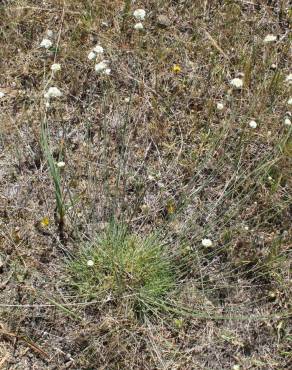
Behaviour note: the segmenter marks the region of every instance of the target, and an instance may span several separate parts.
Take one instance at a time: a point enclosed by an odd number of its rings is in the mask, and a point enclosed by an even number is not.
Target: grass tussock
[[[111,224],[108,229],[101,234],[89,245],[81,248],[78,255],[69,263],[69,268],[71,275],[72,283],[72,287],[86,300],[96,299],[117,302],[125,300],[128,310],[134,310],[138,316],[143,316],[144,312],[151,311],[151,306],[155,304],[156,299],[161,300],[170,290],[174,288],[174,268],[169,260],[167,256],[167,252],[159,239],[153,236],[142,238],[136,235],[131,235],[125,226],[120,226],[115,224]]]

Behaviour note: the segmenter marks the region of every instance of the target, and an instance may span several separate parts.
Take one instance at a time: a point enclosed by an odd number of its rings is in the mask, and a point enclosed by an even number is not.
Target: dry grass
[[[286,1],[172,1],[168,0],[124,1],[55,0],[43,1],[3,1],[0,6],[0,91],[5,93],[0,102],[0,368],[13,369],[286,369],[291,361],[291,283],[290,279],[291,161],[291,126],[284,125],[284,118],[289,117],[291,86],[285,79],[289,74],[291,12]],[[118,299],[111,299],[111,289],[101,296],[73,290],[67,267],[68,258],[76,261],[80,273],[80,250],[105,231],[112,220],[119,224],[126,224],[130,232],[142,241],[154,231],[165,244],[164,252],[174,268],[175,283],[164,297],[154,296],[156,311],[142,319],[133,313],[127,293]],[[111,70],[111,75],[98,75],[87,55],[98,42],[102,45]],[[134,30],[133,10],[140,7],[146,10],[143,32]],[[51,86],[57,86],[64,95],[45,106],[44,93]],[[38,47],[48,30],[54,30],[54,44],[50,52]],[[243,77],[243,90],[232,89],[229,81],[236,77]],[[262,42],[267,34],[278,35],[278,41],[268,44]],[[61,64],[62,70],[52,75],[50,67],[53,62]],[[48,129],[46,151],[42,145],[44,126]],[[84,265],[85,285],[94,283]],[[212,247],[202,247],[202,238],[211,238]],[[65,168],[57,170],[54,161],[65,161]],[[252,118],[258,123],[254,130],[248,125]],[[132,266],[143,287],[143,276]],[[126,281],[132,281],[131,273],[126,269]],[[222,110],[216,109],[219,102],[225,104]],[[57,193],[62,201],[60,210]]]

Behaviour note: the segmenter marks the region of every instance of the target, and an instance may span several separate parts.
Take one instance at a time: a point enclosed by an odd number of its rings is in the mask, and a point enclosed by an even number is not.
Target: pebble
[[[166,28],[170,26],[171,24],[171,20],[165,15],[159,15],[157,19],[157,24],[162,28]]]

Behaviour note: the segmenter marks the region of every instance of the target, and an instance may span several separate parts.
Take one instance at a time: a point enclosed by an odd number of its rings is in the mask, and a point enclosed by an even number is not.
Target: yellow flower
[[[46,228],[47,227],[48,227],[50,222],[48,217],[44,217],[41,221],[40,223],[42,227]]]
[[[174,214],[175,210],[175,206],[172,202],[168,202],[167,207],[166,206],[168,214],[170,215]]]
[[[172,71],[177,74],[181,72],[181,68],[180,65],[176,64],[174,66],[173,64]]]

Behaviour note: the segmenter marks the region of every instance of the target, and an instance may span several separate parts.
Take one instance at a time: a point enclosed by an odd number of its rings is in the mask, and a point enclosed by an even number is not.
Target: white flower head
[[[143,9],[136,9],[133,13],[133,15],[136,19],[141,21],[145,19],[146,13],[147,12]]]
[[[89,60],[92,60],[96,58],[96,53],[94,51],[90,51],[92,52],[89,52],[88,57]]]
[[[134,29],[137,30],[143,30],[144,28],[143,24],[140,22],[138,24],[137,22],[134,26]]]
[[[291,126],[291,121],[287,116],[284,120],[284,125],[289,126]]]
[[[143,23],[139,22],[140,23],[136,23],[134,27],[135,30],[140,31],[144,29]]]
[[[255,120],[251,120],[249,123],[249,127],[255,129],[257,126],[257,122]]]
[[[93,48],[93,52],[95,52],[97,54],[103,54],[104,52],[104,50],[102,46],[98,45],[97,45]]]
[[[292,98],[289,98],[287,102],[288,105],[292,105]]]
[[[92,260],[88,260],[87,262],[87,266],[90,267],[94,266],[94,261]]]
[[[223,110],[224,108],[224,104],[222,102],[218,102],[216,106],[218,110]]]
[[[289,83],[287,84],[292,84],[292,73],[291,73],[288,75],[287,76],[285,80],[285,82]]]
[[[111,69],[110,68],[106,68],[103,73],[106,75],[110,75],[111,73]]]
[[[204,247],[211,247],[213,244],[212,240],[208,238],[203,238],[201,242]]]
[[[54,72],[56,72],[61,70],[61,65],[58,63],[54,63],[53,65],[52,63],[51,70]]]
[[[129,103],[130,101],[130,97],[127,97],[124,99],[125,103]]]
[[[40,46],[41,47],[47,49],[48,49],[53,45],[52,41],[46,38],[45,38],[41,41]]]
[[[108,65],[106,60],[104,60],[99,63],[95,65],[95,71],[98,72],[102,72],[106,70],[107,68],[108,70]]]
[[[243,86],[243,79],[239,78],[235,78],[231,80],[230,83],[231,85],[237,89],[241,89]]]
[[[270,34],[269,34],[264,38],[263,42],[264,40],[264,43],[269,43],[277,41],[277,36]]]
[[[4,97],[5,95],[5,93],[1,91],[0,92],[0,99]]]
[[[56,87],[50,87],[46,93],[44,95],[45,98],[48,99],[52,98],[61,97],[63,95],[61,91]]]
[[[65,162],[61,161],[59,162],[57,162],[57,167],[60,168],[64,168],[65,166]]]

